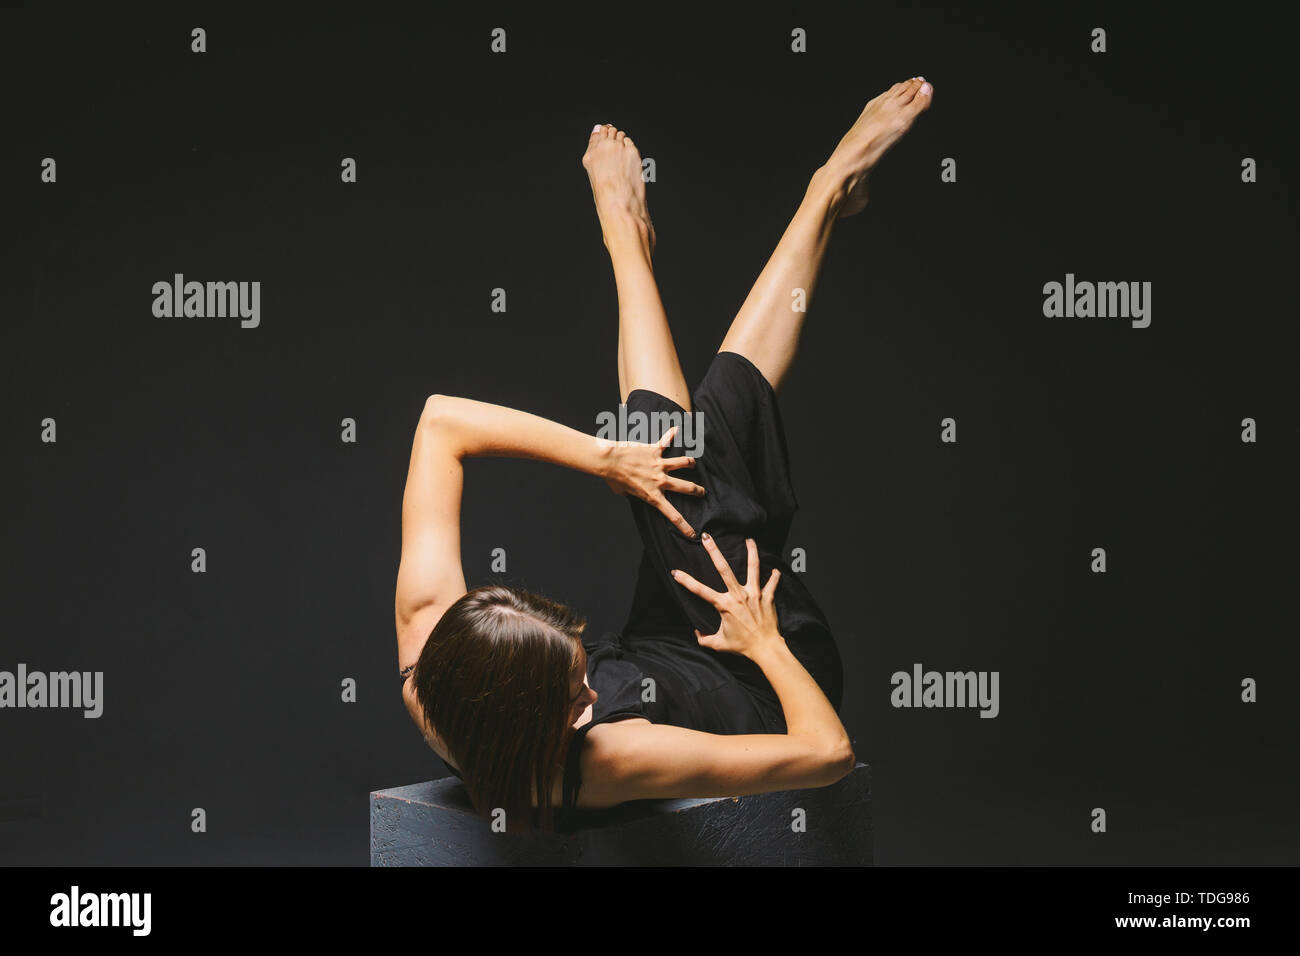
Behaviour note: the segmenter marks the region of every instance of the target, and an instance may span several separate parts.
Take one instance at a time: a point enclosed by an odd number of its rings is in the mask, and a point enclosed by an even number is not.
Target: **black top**
[[[757,666],[745,658],[700,647],[692,629],[712,635],[720,624],[717,610],[673,581],[669,572],[680,568],[713,590],[724,590],[721,579],[702,543],[684,538],[652,505],[628,496],[644,549],[628,620],[622,631],[586,640],[588,681],[598,695],[591,721],[575,731],[566,757],[562,807],[573,808],[581,783],[579,760],[587,732],[595,725],[635,717],[717,734],[784,733],[786,728],[778,696]],[[670,501],[697,532],[709,532],[742,583],[747,572],[746,536],[757,540],[762,585],[774,566],[782,571],[775,599],[782,635],[838,711],[842,695],[842,667],[837,647],[820,609],[783,554],[791,520],[799,506],[792,487],[786,439],[774,391],[758,369],[739,353],[719,352],[693,395],[693,424],[702,422],[703,447],[695,468],[673,472],[706,488],[704,498],[667,492]],[[682,407],[660,394],[638,388],[627,397],[628,425],[636,425],[636,411],[645,413],[646,435],[627,435],[630,440],[655,441],[672,425],[684,425]],[[664,451],[668,458],[696,452],[680,443]],[[699,427],[690,433],[698,443]]]

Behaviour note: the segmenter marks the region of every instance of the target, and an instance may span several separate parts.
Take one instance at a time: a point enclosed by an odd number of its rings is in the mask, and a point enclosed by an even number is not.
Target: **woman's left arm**
[[[657,443],[610,442],[528,412],[463,398],[435,394],[428,399],[417,430],[403,504],[402,551],[395,599],[400,659],[407,664],[417,659],[428,632],[424,624],[460,597],[466,591],[459,551],[459,514],[463,474],[460,462],[466,457],[503,456],[547,461],[600,477],[616,492],[633,495],[655,506],[684,536],[693,537],[694,531],[665,497],[664,491],[703,495],[703,487],[669,474],[673,470],[694,466],[690,457],[663,458],[663,449],[670,445],[677,428],[670,429]],[[423,622],[417,631],[408,626],[418,614]]]

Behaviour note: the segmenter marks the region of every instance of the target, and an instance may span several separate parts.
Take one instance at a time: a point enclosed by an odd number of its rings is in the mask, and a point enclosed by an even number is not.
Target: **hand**
[[[695,466],[695,459],[690,457],[664,458],[662,452],[671,445],[679,426],[675,426],[667,431],[658,443],[620,442],[609,444],[608,456],[603,476],[608,486],[617,493],[634,496],[654,506],[686,537],[694,539],[696,533],[667,499],[664,492],[669,491],[700,496],[705,495],[705,489],[699,485],[668,474],[671,470]]]
[[[757,649],[773,640],[784,640],[779,632],[774,600],[780,573],[775,567],[761,592],[758,586],[760,566],[756,542],[747,537],[748,560],[747,579],[744,585],[740,584],[711,536],[706,533],[701,538],[728,591],[722,594],[702,584],[684,571],[676,570],[671,572],[675,580],[688,590],[707,601],[719,611],[722,620],[716,634],[706,636],[695,630],[699,645],[713,649],[749,656]]]

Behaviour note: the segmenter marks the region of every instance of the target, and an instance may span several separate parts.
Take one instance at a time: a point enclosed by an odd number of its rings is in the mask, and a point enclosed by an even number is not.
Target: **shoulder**
[[[638,715],[592,726],[583,739],[575,738],[573,745],[582,748],[570,758],[576,758],[579,775],[578,808],[596,808],[612,806],[628,801],[698,795],[694,789],[701,787],[711,793],[708,771],[716,766],[730,749],[750,751],[761,738],[716,735],[667,724],[658,724]]]
[[[413,668],[420,657],[426,642],[434,628],[453,602],[445,601],[437,601],[409,611],[404,609],[396,611],[396,633],[398,649],[399,670],[404,672]]]
[[[571,744],[578,752],[570,754],[565,767],[576,767],[580,786],[577,796],[577,806],[581,808],[595,808],[612,806],[628,800],[627,784],[636,775],[640,745],[647,728],[655,727],[648,719],[638,716],[628,716],[618,720],[606,721],[578,729]]]
[[[446,747],[430,723],[426,720],[423,709],[415,692],[413,679],[409,675],[402,683],[402,697],[411,718],[419,729],[429,747],[442,759],[450,764],[454,763]]]

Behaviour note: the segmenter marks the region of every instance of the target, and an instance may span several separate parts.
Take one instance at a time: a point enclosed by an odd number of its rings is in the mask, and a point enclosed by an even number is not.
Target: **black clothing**
[[[581,783],[578,761],[586,733],[597,724],[633,717],[718,734],[785,733],[786,727],[779,699],[759,667],[744,657],[700,647],[693,631],[716,633],[720,618],[716,609],[674,581],[669,572],[679,568],[715,591],[726,590],[703,544],[684,538],[653,505],[628,497],[644,548],[629,618],[622,632],[586,641],[589,682],[598,695],[591,721],[576,730],[567,755],[564,780],[565,808],[572,806]],[[756,366],[739,353],[718,352],[691,399],[702,420],[702,450],[695,468],[672,473],[705,487],[704,498],[668,492],[667,497],[697,533],[709,532],[740,582],[747,577],[746,537],[755,538],[760,560],[760,587],[774,567],[782,571],[775,598],[779,624],[788,645],[838,711],[842,698],[843,676],[839,652],[824,616],[798,575],[790,570],[784,551],[793,514],[799,506],[792,487],[786,438],[774,390]],[[635,412],[686,414],[679,404],[655,392],[638,388],[627,397],[628,422]],[[673,424],[686,424],[681,417],[662,420],[644,440],[655,441]],[[664,452],[667,458],[693,453],[680,442]]]
[[[628,497],[644,548],[628,619],[622,631],[584,639],[589,684],[598,694],[591,721],[575,731],[566,756],[562,809],[573,808],[581,782],[579,758],[586,735],[593,725],[636,717],[716,734],[783,733],[787,730],[778,697],[759,667],[746,658],[701,647],[692,630],[711,635],[719,629],[719,612],[674,581],[668,572],[679,568],[715,591],[726,590],[703,544],[684,538],[652,504]],[[797,501],[792,487],[785,433],[773,389],[757,367],[739,353],[718,352],[691,399],[702,423],[702,449],[695,468],[672,473],[705,487],[704,498],[668,492],[667,497],[697,533],[709,532],[742,584],[747,574],[746,537],[756,539],[760,561],[760,587],[775,567],[782,571],[775,598],[781,632],[790,648],[838,711],[842,697],[842,663],[828,624],[810,593],[785,559],[784,548]],[[649,422],[644,441],[656,441],[674,424],[682,426],[666,458],[696,453],[700,432],[686,432],[682,406],[655,392],[638,388],[627,396],[627,421],[642,412]]]

